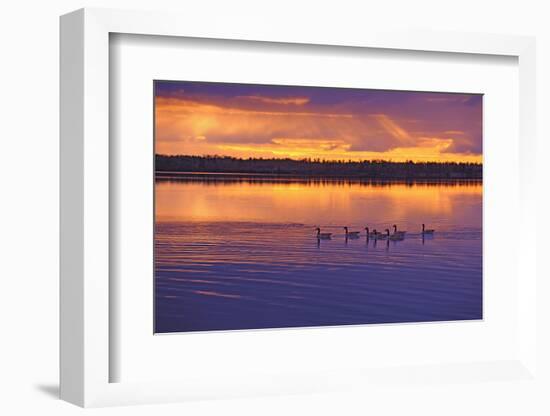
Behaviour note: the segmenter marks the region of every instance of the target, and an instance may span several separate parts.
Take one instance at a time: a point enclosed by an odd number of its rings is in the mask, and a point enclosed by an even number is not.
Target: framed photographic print
[[[155,333],[462,320],[482,319],[482,94],[471,94],[174,81],[154,81],[155,100]]]
[[[537,383],[536,274],[532,234],[518,233],[510,243],[510,218],[518,230],[534,230],[533,190],[528,181],[534,165],[534,40],[526,37],[346,29],[327,38],[322,27],[313,26],[306,36],[299,28],[280,29],[268,24],[243,19],[242,33],[235,35],[229,22],[207,29],[197,21],[182,26],[180,16],[170,14],[84,9],[61,18],[61,397],[83,407],[306,392],[374,391],[382,398],[390,390],[404,393],[414,382],[433,392],[457,383],[488,390],[498,383]]]

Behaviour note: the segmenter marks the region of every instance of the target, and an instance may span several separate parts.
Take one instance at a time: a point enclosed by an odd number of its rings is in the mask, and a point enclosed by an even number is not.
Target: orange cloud
[[[312,139],[290,138],[276,138],[271,141],[275,144],[279,145],[285,148],[289,148],[305,150],[320,151],[332,151],[337,149],[344,150],[348,150],[351,146],[342,140],[334,139]]]
[[[279,98],[275,98],[260,96],[255,96],[237,96],[236,98],[262,102],[263,103],[271,104],[292,105],[304,105],[309,103],[310,99],[306,97],[293,97]]]
[[[252,95],[238,97],[244,100],[262,102],[261,106],[253,108],[239,106],[235,100],[230,104],[213,100],[205,102],[179,97],[156,97],[156,122],[155,126],[156,152],[164,154],[221,155],[240,157],[276,157],[337,159],[356,160],[372,159],[430,161],[460,161],[481,162],[481,155],[456,152],[455,136],[461,137],[461,143],[467,143],[467,138],[462,130],[444,130],[434,134],[430,132],[416,132],[417,120],[408,118],[399,119],[386,113],[358,114],[335,107],[324,108],[312,105],[306,97],[272,98]],[[300,106],[300,111],[291,111],[288,106]]]
[[[161,98],[156,98],[156,103],[157,115],[183,115],[188,113],[203,114],[238,115],[273,116],[289,116],[306,117],[311,116],[327,118],[353,118],[352,114],[342,113],[316,112],[277,111],[255,110],[212,104],[208,104],[197,101],[188,100],[176,98]]]

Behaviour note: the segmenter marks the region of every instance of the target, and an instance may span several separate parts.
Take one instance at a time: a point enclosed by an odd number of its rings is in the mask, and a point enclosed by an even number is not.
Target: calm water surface
[[[160,179],[156,180],[155,299],[156,332],[173,332],[403,322],[481,319],[482,313],[482,183],[410,184],[374,184],[340,181],[271,180],[263,178],[234,178],[191,175],[183,179]],[[363,230],[365,226],[383,231],[393,224],[408,232],[404,241],[367,241]],[[317,240],[314,229],[318,226],[334,235],[331,240]],[[420,231],[422,222],[437,230],[434,236],[423,238]],[[361,238],[346,240],[342,226],[361,232]]]

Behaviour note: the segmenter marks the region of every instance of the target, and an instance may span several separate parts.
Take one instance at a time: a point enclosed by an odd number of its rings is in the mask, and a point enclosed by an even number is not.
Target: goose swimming
[[[346,238],[358,238],[360,233],[359,231],[348,231],[348,226],[344,227]]]
[[[388,240],[396,241],[400,241],[404,240],[404,233],[402,234],[398,233],[390,234],[390,233],[389,229],[386,229],[386,233]]]
[[[317,238],[320,239],[331,239],[332,233],[321,233],[321,231],[319,227],[316,228],[317,234]]]
[[[365,227],[366,234],[367,238],[371,237],[375,238],[377,235],[377,231],[375,229],[371,232],[369,232],[369,227]]]
[[[433,229],[427,229],[425,228],[425,224],[422,224],[422,232],[423,236],[425,234],[434,234],[435,230]]]
[[[397,227],[394,223],[393,227],[394,231],[393,235],[400,235],[404,236],[406,232],[406,231],[399,230],[398,232]]]

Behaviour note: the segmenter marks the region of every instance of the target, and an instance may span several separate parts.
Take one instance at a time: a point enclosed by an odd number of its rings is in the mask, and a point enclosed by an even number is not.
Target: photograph
[[[154,80],[154,115],[154,136],[154,334],[220,331],[483,320],[483,95],[459,91],[436,92],[293,85],[271,85],[192,81]]]

